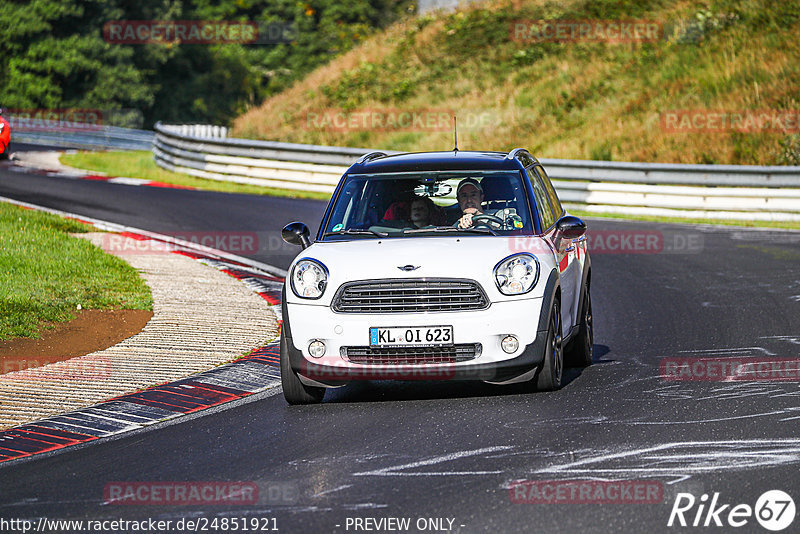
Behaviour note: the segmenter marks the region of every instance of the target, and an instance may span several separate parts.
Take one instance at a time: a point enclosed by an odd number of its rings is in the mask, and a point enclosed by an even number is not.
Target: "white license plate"
[[[453,345],[453,326],[430,326],[428,327],[372,327],[369,329],[370,333],[370,346],[428,346]]]

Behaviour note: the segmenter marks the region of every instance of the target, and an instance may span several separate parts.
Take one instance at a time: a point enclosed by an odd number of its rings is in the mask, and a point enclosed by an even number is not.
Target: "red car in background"
[[[6,111],[4,108],[0,108],[0,159],[8,159],[9,155],[9,150],[8,148],[10,143],[11,129],[11,125],[3,116]]]

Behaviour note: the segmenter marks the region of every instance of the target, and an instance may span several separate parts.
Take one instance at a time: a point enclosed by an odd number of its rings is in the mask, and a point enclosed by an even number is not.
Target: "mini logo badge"
[[[398,266],[397,268],[403,271],[408,272],[413,271],[421,267],[419,266],[415,266],[410,264],[402,266]]]

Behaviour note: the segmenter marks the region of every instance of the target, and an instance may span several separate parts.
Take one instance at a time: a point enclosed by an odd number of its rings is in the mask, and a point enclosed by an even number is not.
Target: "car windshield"
[[[518,172],[508,171],[439,171],[429,172],[366,174],[348,175],[333,205],[322,234],[323,240],[333,240],[363,238],[394,238],[428,236],[440,236],[444,234],[499,235],[530,234],[533,229],[525,188]],[[465,213],[472,216],[462,220]]]

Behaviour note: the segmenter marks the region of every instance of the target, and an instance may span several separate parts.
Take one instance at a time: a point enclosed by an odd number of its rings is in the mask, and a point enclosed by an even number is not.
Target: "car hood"
[[[327,305],[341,284],[358,280],[413,278],[460,278],[476,280],[482,285],[492,301],[507,300],[495,287],[493,268],[501,261],[511,255],[522,252],[529,252],[539,259],[544,279],[554,266],[554,256],[546,242],[537,236],[512,237],[480,236],[438,237],[381,239],[368,238],[337,242],[315,243],[298,255],[290,268],[290,274],[295,263],[304,258],[312,258],[322,263],[329,270],[328,288],[322,298],[313,302],[295,297],[287,289],[287,298],[291,301]],[[530,296],[535,296],[538,291],[534,291]]]

